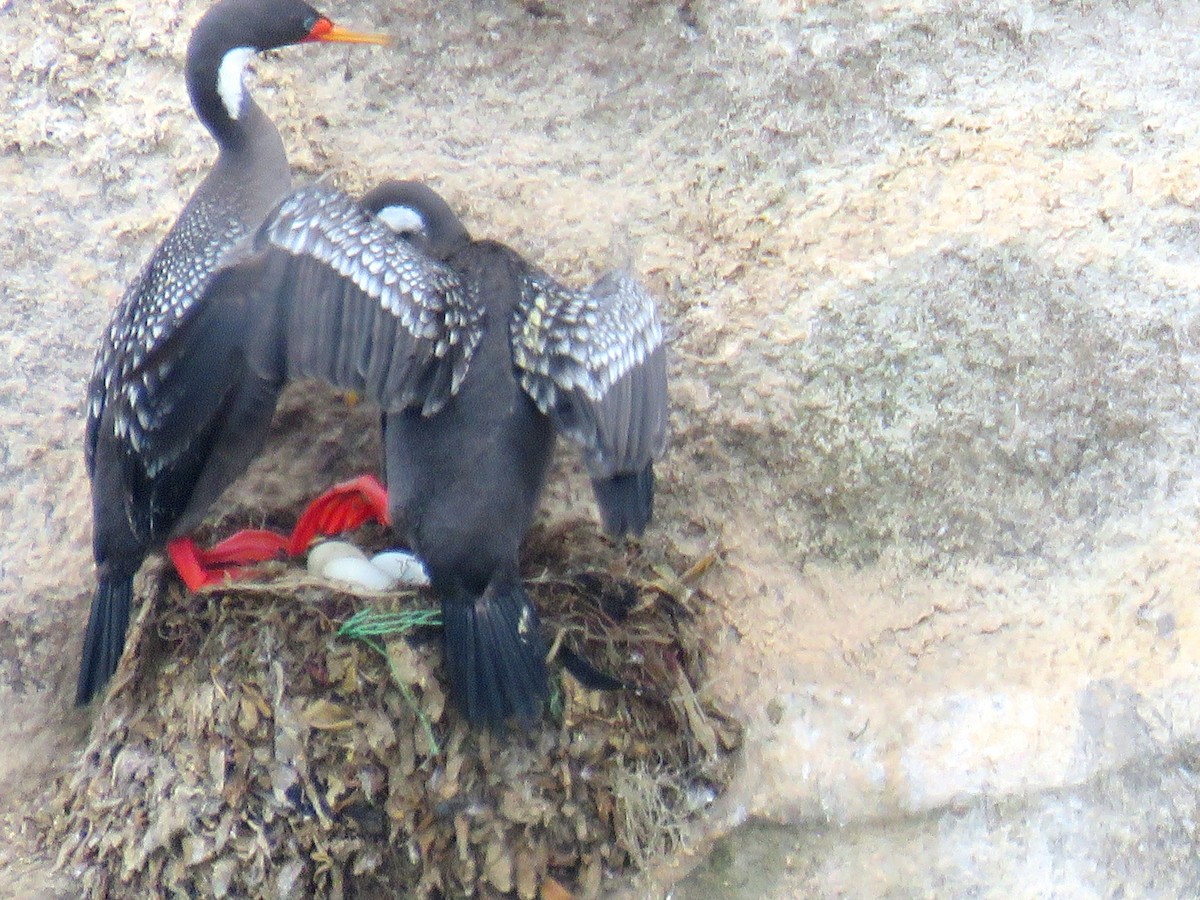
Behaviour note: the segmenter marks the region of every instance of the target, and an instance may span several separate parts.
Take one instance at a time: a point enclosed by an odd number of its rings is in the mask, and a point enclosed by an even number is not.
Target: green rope
[[[439,609],[417,609],[394,613],[379,612],[371,609],[363,609],[353,615],[338,628],[337,636],[359,640],[380,654],[387,663],[392,680],[399,688],[421,724],[426,736],[432,755],[440,754],[440,746],[433,731],[431,722],[423,711],[410,687],[398,676],[385,644],[377,638],[402,637],[418,627],[441,625],[441,613]]]
[[[343,623],[337,632],[338,636],[354,638],[402,636],[419,627],[428,626],[437,626],[442,624],[440,609],[434,608],[408,610],[396,613],[381,612],[370,609],[363,609],[356,613]]]

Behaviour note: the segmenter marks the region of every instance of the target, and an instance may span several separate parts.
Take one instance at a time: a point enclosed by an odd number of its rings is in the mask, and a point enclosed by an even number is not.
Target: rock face
[[[662,298],[674,335],[672,443],[650,541],[694,558],[719,542],[724,563],[707,576],[713,695],[748,726],[743,777],[712,814],[714,832],[753,817],[773,821],[724,842],[683,896],[732,895],[745,857],[768,875],[741,888],[743,897],[894,893],[1179,892],[1196,881],[1193,748],[1200,725],[1196,451],[1200,325],[1200,69],[1195,63],[1200,13],[1191,2],[770,2],[537,4],[363,1],[332,11],[340,21],[396,31],[397,52],[298,48],[260,62],[256,97],[279,123],[300,179],[328,171],[350,190],[389,176],[426,178],[453,202],[474,232],[502,238],[566,279],[582,282],[612,264],[632,263]],[[190,114],[179,71],[188,30],[204,4],[53,1],[0,7],[18,36],[0,85],[11,123],[0,135],[0,262],[6,270],[0,316],[0,515],[8,524],[0,565],[0,853],[17,893],[51,892],[25,812],[38,806],[48,774],[73,765],[89,722],[67,708],[91,582],[88,501],[80,451],[82,392],[96,339],[119,293],[173,218],[211,153]],[[579,507],[586,484],[572,474],[551,485],[550,520]]]

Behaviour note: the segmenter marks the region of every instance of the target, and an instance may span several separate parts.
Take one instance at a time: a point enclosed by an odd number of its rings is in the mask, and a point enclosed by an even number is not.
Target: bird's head
[[[454,250],[471,240],[468,232],[443,198],[429,187],[419,182],[390,180],[382,183],[363,196],[359,204],[368,212],[376,216],[394,232],[422,251],[436,258],[445,260]]]
[[[206,90],[215,89],[229,118],[235,120],[239,117],[245,98],[243,75],[248,62],[256,53],[302,43],[318,42],[386,45],[390,39],[387,35],[353,31],[337,25],[302,0],[220,0],[201,19],[193,32],[188,51],[189,84],[194,78]],[[202,85],[214,78],[216,84]]]

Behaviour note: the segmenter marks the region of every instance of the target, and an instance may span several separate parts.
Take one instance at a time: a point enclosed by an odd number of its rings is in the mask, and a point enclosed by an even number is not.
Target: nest
[[[556,646],[624,682],[624,689],[596,692],[556,666],[546,721],[532,731],[483,732],[470,729],[447,700],[439,642],[363,625],[437,605],[430,594],[362,598],[285,570],[273,580],[191,595],[163,572],[130,635],[127,652],[78,768],[61,785],[53,814],[60,864],[77,873],[92,896],[359,896],[566,898],[597,895],[606,878],[648,865],[678,847],[686,825],[727,783],[741,732],[703,697],[703,648],[694,622],[695,584],[708,560],[679,576],[634,554],[619,559],[604,573],[582,571],[578,559],[591,558],[591,525],[535,535],[526,563],[528,586]],[[551,559],[546,548],[566,545],[575,558]]]

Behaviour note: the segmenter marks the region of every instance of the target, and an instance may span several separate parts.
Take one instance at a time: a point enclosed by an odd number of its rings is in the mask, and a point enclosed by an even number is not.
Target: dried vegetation
[[[61,864],[77,870],[89,892],[99,896],[289,896],[546,897],[596,896],[606,878],[650,863],[680,845],[689,818],[704,808],[729,777],[741,731],[704,698],[703,651],[693,624],[694,586],[711,556],[677,576],[673,567],[626,554],[605,572],[588,572],[581,562],[605,550],[590,525],[537,532],[527,562],[531,589],[555,642],[626,683],[623,690],[594,692],[557,668],[547,721],[531,733],[470,731],[446,698],[439,643],[427,627],[411,636],[339,637],[339,625],[361,610],[399,611],[431,606],[430,596],[356,598],[290,570],[269,581],[190,596],[163,573],[131,636],[132,652],[127,654],[80,765],[62,784],[53,814]],[[568,544],[572,560],[552,557]]]

